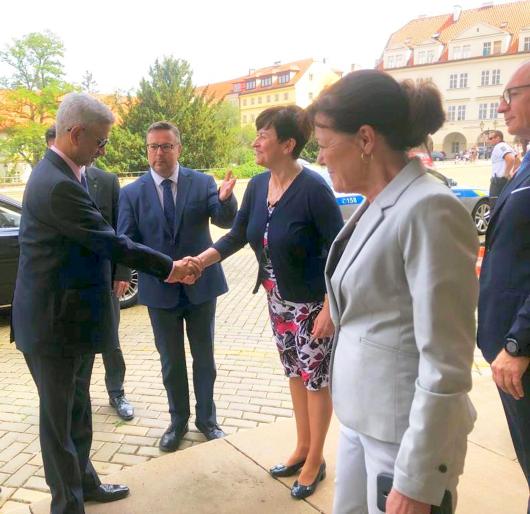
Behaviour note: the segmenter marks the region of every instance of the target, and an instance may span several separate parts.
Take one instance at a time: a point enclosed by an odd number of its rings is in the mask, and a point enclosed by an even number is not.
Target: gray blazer
[[[478,290],[475,268],[478,246],[476,230],[468,213],[447,187],[426,175],[419,161],[413,159],[371,203],[362,204],[337,237],[331,249],[326,268],[326,278],[332,318],[337,327],[332,358],[332,393],[335,412],[343,425],[382,441],[400,444],[394,472],[394,486],[402,493],[417,500],[439,505],[446,487],[463,471],[466,437],[474,424],[475,412],[467,394],[471,387],[471,370],[475,338],[475,314]]]

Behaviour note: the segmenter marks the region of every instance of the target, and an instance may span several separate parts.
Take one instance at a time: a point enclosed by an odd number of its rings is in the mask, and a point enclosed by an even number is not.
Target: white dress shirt
[[[166,179],[158,174],[151,168],[150,172],[155,184],[157,192],[162,207],[163,209],[163,194],[164,188],[161,183]],[[177,189],[177,185],[179,169],[179,165],[177,162],[177,165],[171,176],[167,178],[172,181],[171,187],[173,196],[174,203],[176,201]]]

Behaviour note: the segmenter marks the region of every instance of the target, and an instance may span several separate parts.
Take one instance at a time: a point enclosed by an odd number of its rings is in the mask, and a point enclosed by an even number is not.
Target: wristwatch
[[[517,357],[521,355],[521,348],[519,344],[516,339],[512,338],[506,338],[504,347],[507,353],[513,357]]]

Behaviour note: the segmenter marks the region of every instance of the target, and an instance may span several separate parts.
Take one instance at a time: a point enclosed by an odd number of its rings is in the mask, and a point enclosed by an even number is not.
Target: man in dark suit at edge
[[[64,97],[57,114],[57,136],[55,144],[34,169],[25,189],[20,228],[20,258],[12,310],[12,335],[23,354],[37,387],[39,398],[39,433],[46,481],[52,493],[51,514],[85,514],[84,501],[112,501],[125,497],[129,492],[127,486],[102,484],[89,459],[92,436],[92,422],[89,390],[91,373],[95,354],[117,346],[116,327],[111,296],[111,261],[152,274],[162,281],[173,282],[190,274],[200,274],[200,265],[191,259],[175,262],[166,255],[117,235],[104,218],[81,183],[81,169],[103,153],[114,117],[107,107],[87,94],[72,93]]]
[[[119,204],[120,185],[118,178],[115,174],[106,172],[92,165],[91,165],[81,170],[81,185],[87,185],[89,194],[107,222],[116,230]],[[118,347],[102,353],[105,372],[105,382],[110,404],[121,418],[127,421],[134,419],[134,409],[125,396],[124,385],[126,366],[118,337]],[[117,322],[116,331],[119,327],[120,317],[119,299],[127,291],[131,277],[131,269],[119,264],[113,264],[112,269],[112,306],[115,312],[115,318]],[[49,149],[54,145],[56,136],[56,129],[54,125],[45,132],[46,143]]]
[[[154,248],[176,258],[199,254],[212,244],[209,226],[210,219],[215,225],[225,228],[230,227],[237,212],[237,202],[232,192],[236,181],[228,174],[218,190],[212,177],[180,165],[178,161],[182,148],[179,129],[169,122],[156,122],[147,129],[147,153],[150,169],[145,175],[123,188],[120,197],[118,232],[127,235],[133,240]],[[217,297],[228,290],[221,266],[217,264],[205,270],[202,278],[192,285],[164,284],[143,273],[139,273],[139,303],[147,305],[158,351],[160,355],[163,381],[167,393],[171,423],[160,440],[160,449],[169,452],[177,450],[181,439],[187,431],[190,414],[188,383],[184,347],[184,323],[193,359],[193,381],[196,400],[196,426],[209,440],[225,436],[217,422],[213,394],[216,375],[214,356],[214,322]]]

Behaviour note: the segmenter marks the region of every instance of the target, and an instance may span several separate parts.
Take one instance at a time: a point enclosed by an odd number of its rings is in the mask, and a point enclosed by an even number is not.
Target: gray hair
[[[177,142],[180,146],[181,142],[180,131],[176,126],[169,122],[165,121],[159,121],[150,125],[147,130],[147,134],[154,131],[161,130],[168,130],[172,132],[175,136]]]
[[[72,127],[78,125],[86,126],[95,124],[106,125],[114,123],[115,119],[113,114],[107,106],[95,98],[85,93],[69,93],[63,99],[58,110],[56,118],[56,130],[58,136],[65,134]]]

